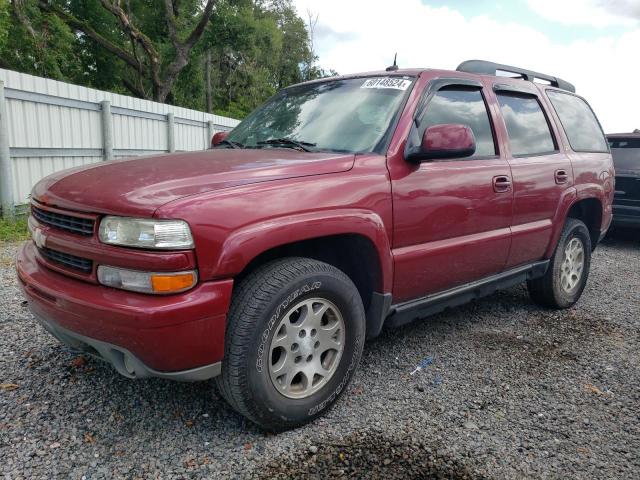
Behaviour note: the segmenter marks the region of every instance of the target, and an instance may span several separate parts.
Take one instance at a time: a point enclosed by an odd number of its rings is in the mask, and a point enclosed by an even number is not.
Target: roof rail
[[[480,60],[469,60],[462,63],[457,67],[457,71],[477,74],[492,75],[496,75],[497,71],[502,71],[515,74],[522,77],[525,80],[533,82],[536,79],[544,80],[550,83],[550,85],[555,87],[575,93],[575,86],[568,82],[557,77],[552,76],[516,67]]]

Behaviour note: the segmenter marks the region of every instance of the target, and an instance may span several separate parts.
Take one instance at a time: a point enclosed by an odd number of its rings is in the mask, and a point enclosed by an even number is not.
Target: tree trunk
[[[206,100],[206,111],[209,113],[213,113],[212,83],[211,78],[211,67],[212,69],[211,60],[211,52],[208,50],[206,53],[205,62],[205,66]]]

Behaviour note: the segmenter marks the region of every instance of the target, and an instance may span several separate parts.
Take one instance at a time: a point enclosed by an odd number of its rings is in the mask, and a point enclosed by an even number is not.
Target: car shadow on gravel
[[[633,248],[637,249],[640,245],[640,228],[632,229],[634,228],[624,228],[616,227],[610,229],[602,242],[604,245],[627,248]]]
[[[443,479],[460,480],[485,478],[462,464],[439,449],[420,440],[399,441],[390,439],[378,433],[370,433],[363,434],[355,433],[336,441],[326,442],[312,451],[300,452],[285,460],[277,459],[266,464],[259,478],[272,479],[308,478],[313,479],[339,478],[394,479]]]
[[[523,284],[427,318],[417,319],[411,323],[397,329],[385,330],[382,336],[368,343],[368,348],[387,348],[386,343],[403,343],[412,337],[424,337],[434,342],[452,335],[458,335],[463,342],[470,342],[479,354],[502,356],[506,355],[527,356],[547,362],[551,360],[575,360],[577,353],[571,349],[579,345],[582,350],[585,344],[603,341],[618,340],[625,331],[607,317],[589,314],[581,309],[579,304],[574,308],[561,311],[543,308],[532,303]]]

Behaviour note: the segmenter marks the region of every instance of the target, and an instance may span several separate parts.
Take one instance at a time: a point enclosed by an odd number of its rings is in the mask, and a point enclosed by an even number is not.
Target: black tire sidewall
[[[273,297],[266,306],[260,323],[256,328],[247,356],[247,380],[250,398],[254,403],[257,414],[265,420],[273,422],[275,417],[284,428],[306,423],[322,413],[335,402],[348,384],[360,360],[365,337],[364,309],[356,287],[347,279],[328,273],[307,274],[292,281],[282,293]],[[294,399],[286,397],[276,390],[269,375],[270,346],[275,330],[290,307],[307,298],[324,298],[332,302],[341,312],[345,325],[345,345],[338,368],[327,384],[317,392],[305,399]]]
[[[591,239],[587,228],[584,223],[578,220],[572,219],[564,231],[554,256],[552,281],[553,294],[555,298],[557,305],[562,308],[570,307],[578,301],[586,285],[589,274],[591,258]],[[567,245],[574,238],[578,238],[582,243],[584,251],[584,260],[583,271],[578,288],[571,292],[567,292],[562,288],[561,281],[561,270],[564,257],[564,252]]]

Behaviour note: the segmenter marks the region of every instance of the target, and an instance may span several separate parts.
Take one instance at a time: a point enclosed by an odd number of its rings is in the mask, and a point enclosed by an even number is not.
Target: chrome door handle
[[[566,170],[562,169],[558,169],[560,170],[556,170],[554,175],[556,184],[563,184],[568,182],[569,175],[567,174]]]
[[[502,176],[497,176],[493,177],[493,188],[496,193],[503,193],[511,191],[511,181],[510,177],[505,175],[500,175]]]

